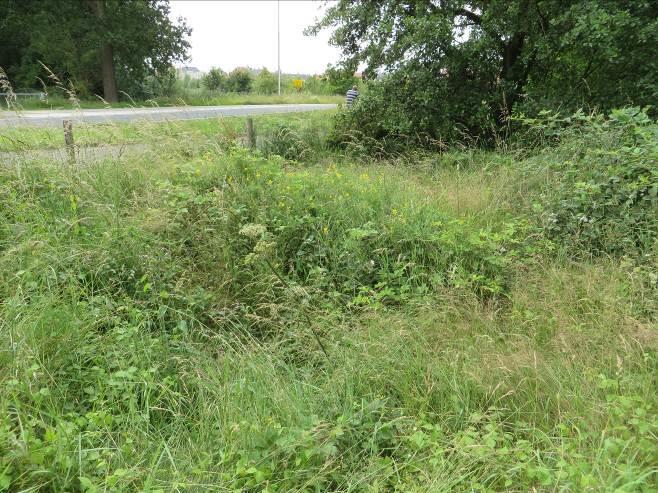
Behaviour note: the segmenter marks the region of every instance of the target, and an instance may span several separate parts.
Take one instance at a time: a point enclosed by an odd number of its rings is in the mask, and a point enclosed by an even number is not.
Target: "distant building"
[[[179,79],[183,79],[186,77],[193,79],[199,79],[203,77],[203,72],[196,67],[190,66],[183,66],[177,68],[177,76]]]

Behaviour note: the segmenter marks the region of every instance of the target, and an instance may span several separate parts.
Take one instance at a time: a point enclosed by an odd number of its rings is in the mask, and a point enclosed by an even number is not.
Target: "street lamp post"
[[[278,95],[281,96],[281,78],[280,55],[280,0],[277,0],[277,53],[278,75]]]

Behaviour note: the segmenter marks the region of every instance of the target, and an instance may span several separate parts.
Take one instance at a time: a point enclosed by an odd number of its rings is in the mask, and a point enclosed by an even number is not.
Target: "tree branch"
[[[482,20],[481,16],[471,11],[461,8],[454,10],[454,14],[456,18],[456,16],[461,16],[466,18],[475,24],[480,25]]]

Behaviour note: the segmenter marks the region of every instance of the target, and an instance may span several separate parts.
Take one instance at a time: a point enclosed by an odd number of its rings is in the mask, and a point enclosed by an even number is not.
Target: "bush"
[[[242,93],[251,91],[252,77],[248,69],[239,67],[233,70],[228,76],[226,83],[226,87],[228,91]]]
[[[580,251],[595,255],[604,254],[618,255],[647,252],[654,246],[658,235],[658,126],[648,118],[647,113],[636,108],[612,111],[609,118],[579,116],[564,122],[562,129],[551,115],[546,115],[545,121],[532,120],[533,128],[543,135],[560,142],[559,153],[564,156],[564,160],[546,162],[542,154],[534,163],[552,175],[550,189],[545,190],[542,208],[543,226],[550,237]]]
[[[461,143],[465,141],[491,142],[494,118],[487,103],[466,90],[457,94],[447,81],[428,72],[419,71],[408,75],[397,73],[369,83],[360,96],[357,103],[337,117],[331,142],[341,147],[358,144],[365,147],[366,151],[378,148],[386,152],[397,152],[405,148],[420,146],[434,148],[449,143]]]
[[[149,99],[154,99],[160,97],[173,97],[177,90],[177,80],[176,71],[173,69],[169,69],[161,73],[147,76],[142,84],[141,94],[131,94],[132,97],[145,97]]]
[[[323,82],[326,84],[330,93],[335,94],[343,95],[353,86],[359,82],[358,80],[354,75],[354,70],[346,69],[335,67],[329,64],[322,78]]]
[[[264,94],[270,94],[274,93],[277,89],[277,80],[274,75],[270,71],[265,68],[264,67],[256,77],[254,81],[254,89],[257,93]]]
[[[227,80],[225,72],[218,68],[213,68],[203,77],[202,82],[206,88],[212,91],[225,89],[225,87],[227,84]]]
[[[230,237],[239,236],[244,225],[256,225],[247,236],[251,240],[231,243],[232,258],[244,258],[254,253],[258,259],[265,255],[260,248],[268,244],[266,259],[288,279],[319,290],[324,297],[331,293],[346,297],[349,303],[368,304],[376,300],[401,301],[414,292],[428,292],[436,286],[465,286],[484,296],[505,293],[508,273],[508,257],[502,252],[516,249],[517,225],[511,225],[503,232],[484,231],[442,214],[413,193],[401,193],[384,178],[332,168],[294,175],[285,172],[281,165],[252,158],[243,158],[227,171],[236,185],[226,195],[226,207],[241,212],[222,226]],[[245,285],[254,286],[254,276],[269,272],[261,263],[253,263],[239,274]]]

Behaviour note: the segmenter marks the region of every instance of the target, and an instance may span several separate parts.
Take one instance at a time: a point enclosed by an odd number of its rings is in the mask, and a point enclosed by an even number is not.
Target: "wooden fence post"
[[[253,122],[253,118],[248,117],[246,121],[247,133],[247,144],[250,149],[256,149],[256,136]]]
[[[69,164],[74,164],[76,160],[75,151],[75,147],[73,133],[73,125],[71,120],[64,120],[63,122],[64,136],[65,144],[69,159]]]

